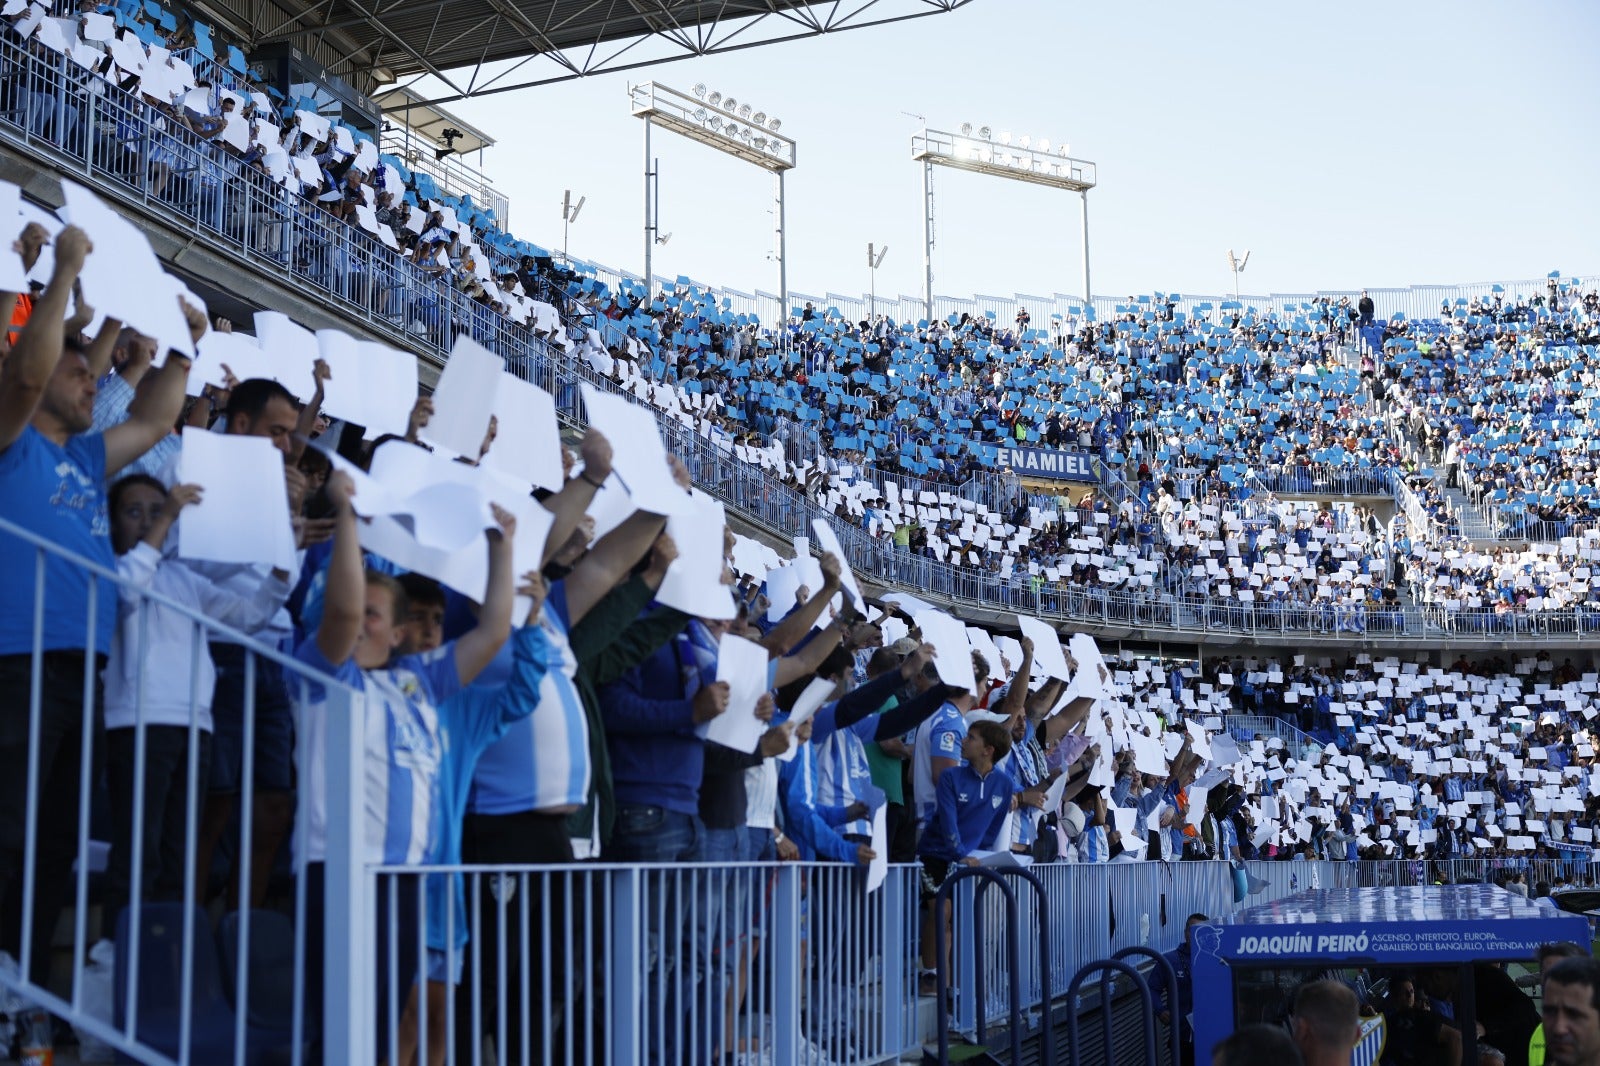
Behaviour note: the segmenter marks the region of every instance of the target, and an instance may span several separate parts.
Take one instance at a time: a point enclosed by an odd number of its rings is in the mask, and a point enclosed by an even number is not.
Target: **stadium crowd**
[[[1587,380],[1599,293],[1553,276],[1546,291],[1443,307],[1438,321],[1377,320],[1370,300],[1326,299],[1271,312],[1225,302],[1182,309],[1177,295],[1132,296],[1103,321],[1082,313],[1035,324],[1025,309],[1009,324],[987,314],[926,322],[858,321],[807,304],[789,322],[761,323],[686,279],[656,294],[625,280],[613,286],[552,263],[469,198],[448,196],[355,130],[252,80],[240,52],[199,22],[143,5],[83,5],[51,15],[43,5],[20,6],[8,16],[11,46],[58,63],[10,84],[21,120],[35,135],[81,142],[98,163],[221,234],[236,236],[296,273],[332,284],[377,315],[445,350],[462,331],[525,367],[500,322],[542,339],[839,513],[849,513],[884,546],[956,566],[1019,605],[1067,602],[1108,617],[1162,616],[1227,625],[1249,616],[1276,628],[1380,630],[1397,624],[1396,606],[1427,605],[1441,626],[1487,628],[1596,603],[1588,581],[1547,567],[1548,549],[1514,562],[1525,580],[1492,588],[1461,537],[1462,525],[1432,479],[1417,480],[1428,528],[1384,528],[1334,515],[1345,553],[1329,571],[1295,582],[1292,563],[1248,559],[1247,526],[1275,526],[1280,543],[1297,534],[1271,493],[1389,494],[1391,476],[1435,466],[1497,519],[1502,537],[1584,551],[1567,540],[1592,526]],[[1106,526],[1075,536],[1045,496],[1026,500],[996,465],[1000,445],[1073,450],[1099,464]],[[1162,507],[1231,503],[1240,535],[1176,540]],[[101,117],[93,122],[81,104],[83,80],[93,78]],[[1285,573],[1240,575],[1262,564]]]

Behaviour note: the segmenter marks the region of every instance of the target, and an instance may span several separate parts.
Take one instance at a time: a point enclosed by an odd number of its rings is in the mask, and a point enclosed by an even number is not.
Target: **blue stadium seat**
[[[120,1030],[127,1022],[128,965],[135,922],[139,931],[137,1019],[132,1033],[138,1043],[179,1059],[184,961],[183,947],[185,907],[178,903],[152,903],[143,905],[136,917],[132,907],[124,908],[117,921],[114,1006],[115,1023]],[[223,990],[215,945],[205,913],[191,908],[193,946],[189,1061],[200,1063],[233,1062],[235,1015]]]
[[[295,984],[294,977],[295,936],[293,926],[288,917],[276,911],[252,910],[250,914],[250,953],[247,961],[249,1045],[264,1050],[283,1049],[292,1045]],[[232,912],[224,916],[218,931],[224,979],[231,1001],[238,1010],[235,984],[239,952],[240,913]]]

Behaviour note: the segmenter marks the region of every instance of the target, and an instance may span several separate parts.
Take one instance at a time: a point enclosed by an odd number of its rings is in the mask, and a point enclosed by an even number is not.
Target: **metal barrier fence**
[[[1323,744],[1297,727],[1280,718],[1264,715],[1228,715],[1223,718],[1224,729],[1236,740],[1242,743],[1257,739],[1276,738],[1282,740],[1293,757],[1303,760],[1309,753],[1322,750]]]
[[[6,759],[26,751],[25,770],[8,764],[0,855],[0,893],[20,905],[17,968],[0,971],[0,984],[11,991],[13,1019],[39,1008],[71,1022],[86,1045],[92,1041],[146,1063],[248,1063],[268,1053],[299,1064],[311,1043],[341,1049],[360,1020],[309,995],[299,975],[327,972],[328,1003],[344,1003],[358,971],[347,940],[308,937],[308,922],[330,930],[359,927],[363,911],[354,905],[363,835],[361,698],[346,686],[144,584],[0,519],[8,550],[33,554],[34,581],[2,592],[13,617],[32,615],[32,651],[2,660],[9,714],[26,717],[26,728],[8,732]],[[308,706],[315,691],[322,720],[301,726],[301,742],[326,752],[325,773],[301,764],[295,834],[302,840],[316,817],[329,857],[314,879],[326,892],[309,891],[306,871],[298,870],[287,880],[259,864],[280,850],[290,825],[270,818],[272,790],[289,786],[289,696]],[[230,852],[238,903],[214,925],[204,909],[213,856]],[[234,831],[228,831],[230,799],[214,790],[213,760],[225,760],[238,793],[250,797]],[[104,607],[118,618],[109,647],[95,621]],[[269,787],[262,768],[277,759],[283,783]],[[269,734],[285,741],[281,749],[258,741]],[[270,896],[278,909],[255,910]],[[68,916],[65,943],[57,924]]]
[[[1591,872],[1588,861],[1458,859],[1342,862],[1326,860],[1249,861],[1242,864],[1246,888],[1241,896],[1233,863],[1218,861],[1112,863],[1091,865],[1066,863],[1036,864],[1030,869],[1045,883],[1052,943],[1049,955],[1051,986],[1059,994],[1082,966],[1136,945],[1166,953],[1182,944],[1187,916],[1199,913],[1215,919],[1306,891],[1356,887],[1388,887],[1447,882],[1494,882],[1522,872],[1529,887]],[[969,884],[956,886],[954,916],[955,1029],[968,1036],[976,1032],[980,1009],[990,1025],[1003,1023],[1007,1013],[1007,970],[1002,949],[1003,908],[996,892],[984,899],[985,942],[975,943],[974,887]],[[1036,906],[1028,892],[1016,893],[1022,924],[1021,971],[1024,1000],[1035,1008],[1040,1004],[1038,945],[1032,942]],[[972,994],[982,967],[985,1001],[980,1005]]]
[[[864,869],[837,864],[735,864],[377,868],[374,886],[380,914],[377,957],[389,964],[374,986],[387,997],[385,1047],[429,1048],[428,1062],[466,1066],[484,1063],[704,1063],[728,1061],[846,1066],[892,1060],[916,1045],[917,866],[893,866],[882,888],[867,894]]]

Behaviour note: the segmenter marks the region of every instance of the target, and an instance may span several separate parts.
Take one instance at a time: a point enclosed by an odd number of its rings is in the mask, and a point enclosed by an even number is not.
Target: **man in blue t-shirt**
[[[189,363],[176,353],[144,384],[125,422],[103,433],[91,433],[98,372],[76,334],[66,337],[67,304],[92,244],[83,230],[69,225],[56,236],[53,275],[0,368],[0,519],[32,535],[26,538],[0,529],[0,703],[8,712],[0,716],[0,915],[0,950],[21,955],[20,899],[26,828],[30,813],[37,825],[30,979],[43,987],[48,978],[51,938],[69,891],[76,849],[83,744],[97,741],[83,734],[85,683],[99,703],[99,675],[113,636],[117,596],[115,587],[48,549],[68,551],[110,570],[114,569],[105,490],[108,479],[163,439],[181,412]],[[37,796],[29,803],[30,700],[34,676],[39,680]],[[204,314],[184,308],[193,341],[205,330]],[[42,631],[34,631],[40,562],[43,567]],[[114,336],[122,324],[109,320],[105,327]]]

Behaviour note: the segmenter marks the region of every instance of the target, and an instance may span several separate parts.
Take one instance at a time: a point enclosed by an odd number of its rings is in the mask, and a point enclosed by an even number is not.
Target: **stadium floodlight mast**
[[[973,127],[970,123],[961,125],[959,134],[925,129],[912,137],[913,159],[923,164],[924,280],[924,301],[927,318],[933,318],[932,251],[934,244],[933,169],[935,165],[1080,193],[1081,203],[1083,275],[1083,292],[1086,303],[1092,299],[1088,231],[1087,192],[1097,185],[1097,164],[1072,157],[1066,143],[1053,147],[1049,139],[1015,138],[1007,131],[996,136],[990,126]]]
[[[1229,248],[1228,255],[1228,263],[1233,274],[1234,286],[1234,298],[1236,302],[1240,299],[1240,290],[1239,275],[1244,272],[1251,252],[1246,250],[1242,258],[1236,257],[1234,250]]]
[[[563,224],[563,261],[568,263],[568,233],[571,224],[575,223],[586,201],[586,196],[580,195],[576,203],[572,203],[571,190],[564,190],[562,210]]]
[[[871,280],[870,291],[869,318],[875,318],[875,285],[876,271],[883,261],[888,251],[887,245],[877,249],[873,243],[869,242],[867,249],[867,260]]]
[[[779,269],[779,296],[784,318],[788,312],[784,194],[784,174],[797,165],[796,141],[779,133],[781,121],[735,97],[708,90],[704,83],[695,85],[691,95],[652,81],[629,87],[631,113],[643,120],[645,172],[644,274],[647,290],[652,287],[652,252],[655,245],[666,241],[658,235],[658,197],[651,194],[660,171],[650,151],[653,127],[661,127],[718,150],[771,173],[774,179],[775,256]]]

